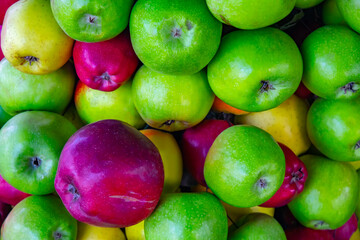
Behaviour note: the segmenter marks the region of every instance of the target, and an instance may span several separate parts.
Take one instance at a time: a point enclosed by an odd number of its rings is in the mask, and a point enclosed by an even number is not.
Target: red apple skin
[[[182,136],[181,145],[183,156],[184,164],[185,166],[198,183],[206,187],[207,185],[204,178],[204,165],[207,154],[211,146],[215,140],[218,135],[233,124],[223,120],[205,120],[194,127],[187,129]]]
[[[2,25],[0,25],[0,59],[1,61],[4,57],[1,47],[1,35]]]
[[[103,91],[113,91],[120,87],[123,83],[129,79],[136,69],[138,64],[138,59],[132,47],[129,34],[126,30],[123,33],[112,39],[106,41],[94,43],[76,42],[73,51],[73,57],[76,70],[79,79],[89,87],[95,89]]]
[[[284,181],[279,189],[274,196],[264,203],[259,206],[266,207],[272,207],[277,208],[288,204],[295,196],[303,191],[304,187],[308,174],[305,166],[303,162],[287,147],[284,144],[278,143],[285,155],[286,169]]]
[[[20,191],[12,186],[3,179],[1,175],[0,177],[0,202],[5,202],[3,203],[9,204],[13,206],[17,205],[17,203],[30,196],[32,195]]]
[[[301,226],[298,227],[284,230],[287,238],[287,240],[335,240],[334,236],[333,235],[330,231],[326,230],[316,230],[308,228]]]
[[[72,216],[79,221],[102,227],[115,227],[120,228],[136,224],[148,217],[155,208],[161,195],[164,183],[164,172],[161,157],[155,145],[145,136],[129,125],[117,120],[103,120],[85,126],[76,132],[68,141],[62,151],[55,180],[55,188],[65,206]]]
[[[304,85],[302,81],[301,82],[298,88],[295,93],[295,95],[296,95],[301,98],[303,99],[307,99],[311,97],[312,96],[312,92]]]
[[[0,3],[0,25],[4,24],[3,23],[4,18],[7,10],[10,6],[16,2],[18,1],[16,0],[1,0]]]
[[[0,225],[1,227],[5,219],[11,210],[12,209],[10,205],[2,202],[0,202]]]
[[[349,240],[354,232],[357,230],[358,226],[358,221],[355,214],[353,214],[349,220],[342,226],[341,227],[334,230],[330,230],[330,232],[333,232],[334,239],[337,240]]]

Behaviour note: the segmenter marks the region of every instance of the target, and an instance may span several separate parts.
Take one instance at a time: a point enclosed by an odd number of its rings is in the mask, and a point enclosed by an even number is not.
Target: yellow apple
[[[157,130],[152,129],[140,130],[145,136],[151,140],[158,149],[160,153],[163,162],[164,168],[164,184],[163,193],[170,193],[174,192],[179,188],[181,181],[183,170],[182,156],[178,145],[175,139],[171,134]]]
[[[68,61],[72,54],[73,39],[67,36],[59,26],[53,16],[49,0],[28,0],[26,1],[19,1],[14,4],[8,9],[4,19],[1,37],[1,47],[6,59],[16,68],[23,72],[31,74],[45,74],[50,73],[62,67]]]
[[[352,235],[350,239],[348,240],[360,240],[360,232],[358,228]]]
[[[126,236],[128,240],[145,240],[144,225],[144,221],[141,221],[141,222],[135,225],[128,227],[125,228],[125,230]]]
[[[276,141],[286,144],[296,155],[306,152],[309,148],[311,144],[307,134],[306,123],[307,113],[309,109],[309,105],[305,100],[293,95],[279,106],[269,110],[261,112],[255,112],[235,117],[235,124],[247,124],[256,126],[266,131],[272,135]]]
[[[126,239],[124,233],[118,228],[107,228],[90,225],[80,222],[78,222],[78,231],[77,240],[124,240]]]

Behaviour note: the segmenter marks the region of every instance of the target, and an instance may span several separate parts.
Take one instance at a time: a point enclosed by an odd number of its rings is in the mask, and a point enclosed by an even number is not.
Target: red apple
[[[12,209],[10,205],[2,202],[0,202],[0,226],[2,225],[5,219],[11,210]]]
[[[287,240],[335,240],[335,239],[331,231],[325,230],[316,230],[304,227],[305,226],[298,226],[298,227],[284,230],[287,238]]]
[[[102,227],[124,227],[136,224],[148,217],[156,207],[162,192],[164,183],[164,173],[162,161],[158,150],[151,141],[137,130],[129,125],[117,120],[103,120],[85,126],[76,132],[68,141],[62,151],[55,180],[55,188],[65,206],[73,217],[79,221]]]
[[[0,59],[1,61],[4,57],[1,47],[1,35],[2,25],[0,25]]]
[[[20,191],[12,186],[3,179],[1,175],[0,177],[0,202],[5,202],[3,203],[9,204],[14,206],[22,200],[31,195]]]
[[[4,17],[8,8],[13,4],[18,1],[16,0],[1,0],[0,3],[0,25],[4,24],[3,23]]]
[[[349,220],[342,226],[341,227],[331,231],[329,232],[333,232],[334,238],[336,240],[349,240],[358,227],[358,221],[355,214],[353,214]]]
[[[298,97],[305,99],[308,99],[311,95],[312,97],[312,92],[304,85],[302,81],[301,81],[299,86],[295,93]]]
[[[199,183],[204,186],[207,186],[204,177],[204,165],[207,154],[211,146],[216,138],[220,133],[232,125],[226,121],[222,120],[205,120],[194,127],[187,129],[184,133],[182,138],[181,145],[183,156],[185,166],[191,174],[197,181]]]
[[[85,83],[88,87],[104,91],[113,91],[120,87],[123,83],[129,79],[136,69],[138,63],[138,59],[132,47],[129,35],[127,31],[124,32],[112,39],[106,41],[94,43],[76,42],[74,46],[73,53],[74,62],[77,74],[80,80]]]
[[[294,154],[292,150],[280,143],[279,144],[285,155],[286,169],[284,181],[278,191],[267,201],[260,206],[265,207],[280,207],[285,205],[289,203],[295,196],[303,191],[305,182],[307,178],[307,171],[305,166],[303,162]]]

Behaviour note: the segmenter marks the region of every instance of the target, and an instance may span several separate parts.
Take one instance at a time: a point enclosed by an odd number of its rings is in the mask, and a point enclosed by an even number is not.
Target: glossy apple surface
[[[127,124],[117,120],[103,120],[85,126],[76,132],[68,141],[62,151],[55,180],[55,188],[65,206],[73,217],[82,222],[102,227],[123,227],[133,225],[147,218],[155,208],[162,192],[164,181],[164,173],[162,161],[159,153],[154,144],[136,129]]]
[[[1,202],[15,206],[16,205],[21,201],[26,198],[30,196],[30,194],[25,193],[15,188],[8,183],[0,176],[0,202]]]
[[[359,9],[360,11],[360,6],[357,1],[358,0],[336,0],[336,3],[338,8],[346,23],[353,29],[357,32],[359,33],[360,31],[360,16],[358,13]]]

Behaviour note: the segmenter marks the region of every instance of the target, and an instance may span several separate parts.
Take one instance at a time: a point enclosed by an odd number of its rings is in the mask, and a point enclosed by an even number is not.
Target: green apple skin
[[[204,0],[190,0],[186,1],[182,0],[138,0],[133,9],[130,18],[130,32],[132,44],[136,54],[143,63],[151,69],[165,74],[178,75],[188,75],[196,73],[202,69],[209,63],[216,53],[220,44],[222,29],[222,24],[214,18],[208,9]]]
[[[132,95],[135,106],[142,118],[149,125],[154,128],[169,131],[177,131],[192,127],[201,122],[206,116],[210,110],[214,100],[214,95],[209,86],[205,70],[192,75],[166,75],[153,71],[144,65],[139,69],[134,78],[132,85]]]
[[[69,138],[74,134],[77,129],[67,119],[60,115],[55,113],[38,111],[29,111],[18,114],[7,122],[0,130],[0,151],[2,155],[0,159],[0,174],[9,184],[23,192],[35,195],[42,195],[49,194],[54,192],[54,181],[60,155],[63,147]]]
[[[71,217],[59,198],[55,196],[30,196],[19,203],[14,207],[6,219],[2,227],[1,234],[1,240],[17,240],[21,239],[32,240],[51,240],[55,239],[68,240],[75,240],[77,235],[77,223],[75,219]]]
[[[8,114],[8,113],[4,111],[4,110],[0,105],[0,130],[1,128],[6,122],[12,118],[12,116]]]
[[[68,61],[72,54],[72,49],[74,41],[64,33],[55,20],[52,13],[49,0],[21,0],[13,4],[7,11],[5,17],[1,34],[1,48],[7,60],[17,69],[23,72],[31,74],[47,74],[57,70],[63,66]]]
[[[236,125],[224,130],[215,140],[210,149],[205,160],[204,173],[205,180],[208,186],[214,193],[218,197],[225,202],[236,207],[251,207],[259,205],[271,198],[280,187],[284,179],[285,173],[285,158],[281,149],[272,136],[263,130],[254,126],[240,125]]]
[[[208,75],[209,83],[216,96],[233,107],[250,112],[255,112],[267,110],[278,106],[292,95],[296,90],[301,80],[303,68],[302,59],[300,52],[294,41],[285,33],[280,30],[272,28],[265,28],[255,30],[245,31],[241,30],[232,32],[226,35],[223,39],[218,52],[208,66]]]
[[[228,232],[227,217],[225,209],[221,203],[216,197],[209,193],[205,192],[201,193],[177,193],[167,194],[163,196],[154,212],[145,220],[144,227],[146,240],[163,240],[172,239],[180,240],[184,239],[191,240],[203,239],[222,240],[226,239]]]
[[[236,0],[225,0],[221,1],[215,0],[206,0],[207,5],[214,16],[221,22],[235,27],[241,29],[253,29],[262,28],[273,24],[279,21],[285,17],[291,12],[294,7],[296,0],[274,0],[270,1],[266,0],[244,0],[240,1]]]
[[[66,119],[67,119],[78,129],[86,125],[82,120],[79,115],[76,109],[75,103],[73,102],[71,102],[68,106],[63,115]]]
[[[356,173],[355,168],[348,163],[344,162],[335,161],[322,157],[314,155],[305,155],[299,158],[305,163],[308,173],[308,177],[303,192],[295,197],[288,205],[291,212],[300,223],[306,227],[314,229],[335,229],[345,224],[354,212],[358,201],[359,189],[358,177]]]
[[[63,113],[71,100],[73,95],[76,75],[73,66],[69,63],[68,63],[58,70],[49,74],[43,75],[35,75],[23,73],[15,68],[4,58],[0,63],[0,104],[6,112],[12,115],[29,110],[34,110],[55,112],[61,114]]]
[[[304,71],[303,82],[307,88],[315,94],[323,98],[330,99],[349,99],[358,97],[360,94],[359,87],[360,89],[360,36],[345,25],[328,25],[320,28],[311,33],[305,40],[301,48],[304,64]]]
[[[305,9],[313,7],[317,5],[318,5],[324,1],[325,0],[296,0],[295,7]]]
[[[51,0],[51,6],[55,19],[66,34],[77,41],[88,42],[98,42],[108,40],[120,34],[127,26],[131,9],[134,3],[134,0],[103,0],[99,1],[77,0]]]
[[[76,108],[82,120],[87,124],[106,119],[116,119],[125,122],[138,129],[144,127],[145,123],[140,116],[135,107],[132,97],[132,81],[130,80],[119,88],[111,92],[105,92],[89,88],[83,83],[79,81],[75,93],[74,99]]]
[[[357,0],[336,0],[336,3],[341,14],[344,18],[347,24],[354,30],[359,33],[360,33],[360,14],[357,13],[360,11],[360,6]]]
[[[360,215],[360,191],[359,189],[359,194],[357,204],[355,213],[358,219],[359,219]],[[360,169],[358,169],[357,172],[358,180],[360,185]],[[360,222],[358,222],[359,227],[360,229]]]
[[[309,138],[316,148],[326,156],[331,159],[339,161],[356,161],[360,160],[360,126],[358,122],[360,118],[360,98],[349,100],[327,100],[318,98],[311,106],[307,117],[307,129]]]
[[[324,24],[329,25],[341,24],[346,25],[346,23],[343,17],[340,12],[338,6],[337,8],[336,0],[327,0],[323,3],[322,8],[322,19],[324,23]]]
[[[229,236],[228,240],[237,240],[248,239],[265,240],[271,239],[282,240],[286,240],[285,232],[279,223],[272,217],[266,214],[262,213],[252,213],[240,218],[236,223],[237,228],[233,224],[229,230]]]

